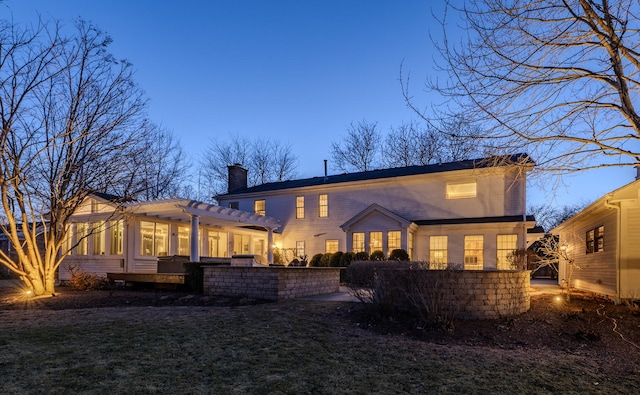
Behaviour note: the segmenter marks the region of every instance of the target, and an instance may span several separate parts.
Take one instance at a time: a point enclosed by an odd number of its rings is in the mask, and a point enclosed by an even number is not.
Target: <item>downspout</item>
[[[617,225],[616,255],[615,259],[616,265],[616,297],[615,303],[619,304],[621,300],[621,289],[620,254],[620,247],[622,234],[621,231],[621,207],[615,204],[609,202],[609,199],[606,199],[603,205],[609,209],[614,209],[617,211],[617,215],[616,219]],[[610,198],[614,195],[610,194],[609,193],[608,198]]]

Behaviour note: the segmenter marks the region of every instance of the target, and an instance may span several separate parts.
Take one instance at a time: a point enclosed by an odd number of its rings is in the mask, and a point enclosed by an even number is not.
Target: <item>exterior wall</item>
[[[439,286],[437,290],[424,290],[427,295],[442,301],[440,308],[457,318],[466,319],[493,319],[514,316],[530,310],[530,271],[475,271],[423,270],[417,273],[413,270],[404,270],[405,274],[413,276],[425,276],[424,280],[426,284],[437,282]],[[393,298],[393,304],[398,304],[398,308],[405,308],[410,303],[403,294]],[[379,275],[384,280],[384,271]],[[391,281],[403,281],[395,278]],[[429,293],[436,292],[435,296]],[[415,300],[420,300],[418,296]]]
[[[208,295],[231,296],[238,296],[277,301],[330,293],[339,291],[340,277],[340,268],[303,268],[281,267],[221,267],[203,266],[204,280],[204,293]]]
[[[382,179],[332,184],[232,196],[223,196],[218,199],[221,206],[226,206],[231,202],[238,202],[240,210],[253,211],[255,200],[265,199],[266,215],[279,219],[281,224],[280,233],[281,248],[295,248],[296,241],[304,241],[308,257],[317,253],[325,253],[325,240],[338,240],[340,251],[347,251],[348,240],[339,226],[374,203],[408,220],[454,219],[516,215],[522,215],[526,212],[525,177],[514,175],[514,170],[502,168],[485,169],[465,170]],[[477,181],[477,194],[476,198],[446,199],[446,186],[448,182],[460,182]],[[327,194],[329,202],[329,216],[321,219],[318,214],[319,194]],[[296,219],[296,196],[304,196],[305,219]],[[368,229],[379,231],[402,229],[373,229],[370,225]]]
[[[430,236],[448,236],[448,242],[447,249],[449,263],[456,265],[464,266],[464,237],[467,235],[482,235],[484,240],[483,249],[484,269],[497,269],[497,236],[507,234],[518,234],[518,248],[525,248],[526,238],[525,224],[504,223],[445,225],[427,226],[420,226],[416,232],[414,238],[414,242],[415,248],[412,260],[427,262],[430,260]]]
[[[617,293],[617,283],[616,254],[618,239],[617,211],[601,204],[587,209],[576,216],[566,221],[554,230],[554,234],[558,234],[560,248],[564,248],[568,258],[573,260],[579,269],[574,269],[571,278],[572,286],[577,289],[615,297]],[[586,232],[604,224],[604,251],[586,254]],[[568,281],[570,266],[565,259],[560,259],[559,266],[559,282]]]
[[[620,264],[620,297],[624,299],[631,299],[636,300],[640,298],[640,243],[638,242],[640,239],[640,201],[636,199],[625,204],[622,204],[621,213]]]

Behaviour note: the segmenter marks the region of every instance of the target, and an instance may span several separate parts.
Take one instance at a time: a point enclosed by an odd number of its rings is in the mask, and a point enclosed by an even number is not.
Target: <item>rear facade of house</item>
[[[519,154],[498,160],[491,158],[327,176],[265,184],[253,187],[246,187],[247,171],[239,165],[229,166],[229,192],[216,198],[221,206],[242,210],[278,219],[280,227],[274,236],[275,247],[288,261],[296,257],[341,251],[366,252],[381,251],[387,257],[393,249],[402,249],[408,252],[412,260],[427,261],[434,267],[443,267],[449,263],[469,270],[512,269],[510,256],[514,250],[525,249],[527,229],[535,225],[533,218],[526,216],[526,174],[535,164],[525,155]]]

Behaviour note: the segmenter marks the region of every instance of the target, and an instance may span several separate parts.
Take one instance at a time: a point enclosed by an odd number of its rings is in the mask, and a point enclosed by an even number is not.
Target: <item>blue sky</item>
[[[211,138],[224,138],[230,134],[252,137],[266,136],[291,144],[299,160],[299,177],[321,176],[324,159],[330,159],[331,142],[339,140],[351,122],[362,120],[377,121],[383,131],[416,117],[404,104],[398,79],[400,68],[411,73],[414,94],[423,106],[438,99],[420,91],[422,81],[435,74],[432,60],[437,56],[428,34],[437,35],[439,28],[430,13],[442,13],[440,2],[409,0],[399,2],[372,0],[263,1],[255,0],[200,1],[120,0],[4,0],[0,5],[0,16],[21,24],[36,21],[38,13],[70,24],[77,16],[92,21],[115,39],[110,51],[117,57],[131,61],[137,70],[136,79],[150,99],[149,112],[151,119],[173,130],[193,161],[198,161]],[[633,180],[634,169],[615,169],[565,177],[555,191],[549,186],[557,182],[530,184],[528,200],[532,203],[545,203],[553,192],[559,204],[592,200]]]

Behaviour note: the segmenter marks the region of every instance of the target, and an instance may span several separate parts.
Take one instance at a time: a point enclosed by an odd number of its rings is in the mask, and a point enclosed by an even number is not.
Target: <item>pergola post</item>
[[[273,245],[273,232],[272,228],[267,228],[268,234],[268,238],[267,242],[268,246],[268,262],[271,266],[274,262]]]
[[[190,262],[199,262],[200,260],[199,245],[198,241],[199,239],[198,235],[199,235],[199,215],[190,215],[191,219],[190,245]]]

